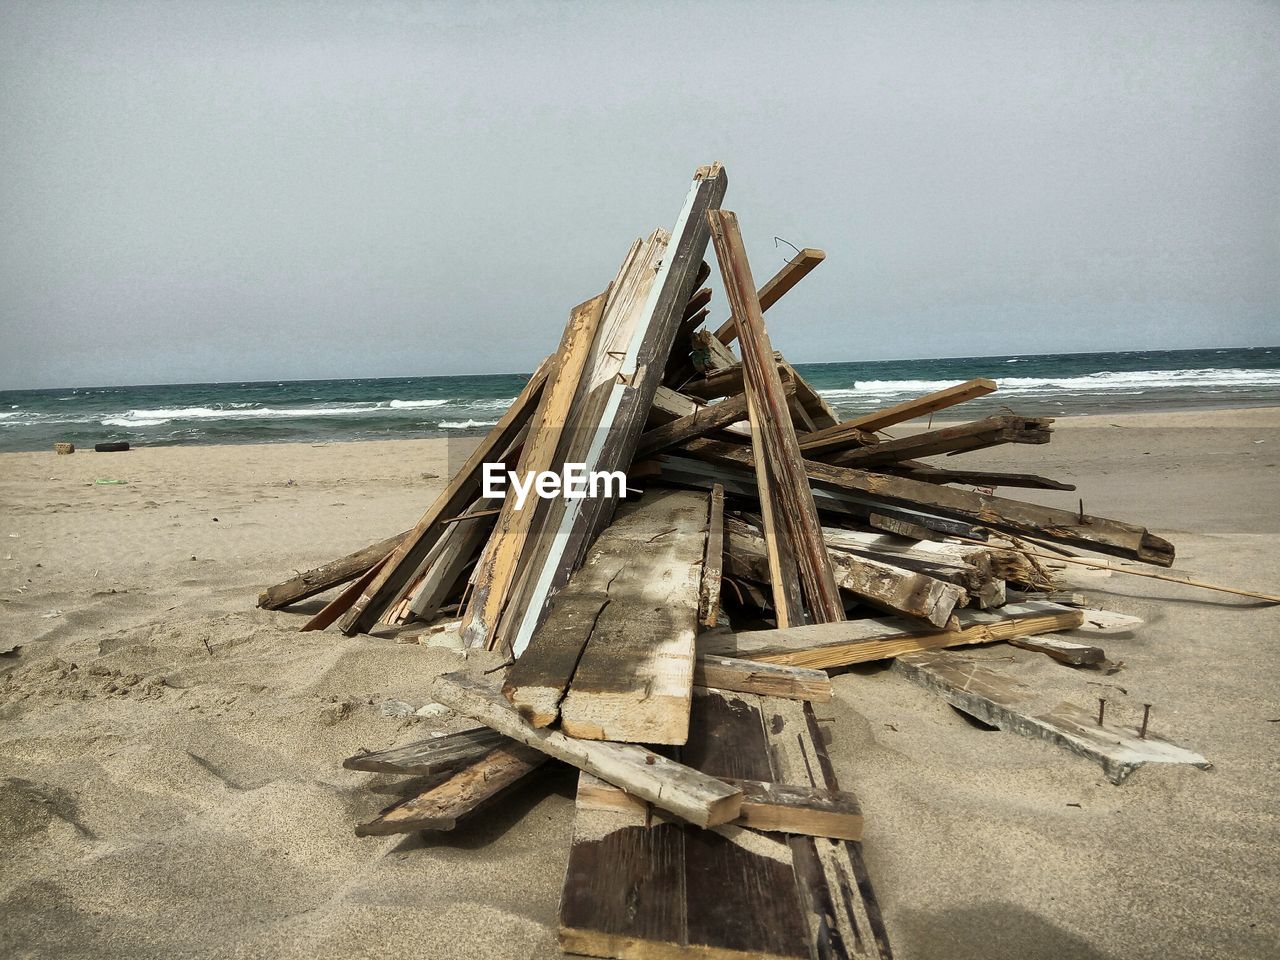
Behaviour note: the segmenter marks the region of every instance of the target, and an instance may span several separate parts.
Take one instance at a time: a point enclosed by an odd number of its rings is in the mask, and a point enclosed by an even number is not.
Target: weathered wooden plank
[[[968,596],[965,589],[922,572],[904,569],[891,563],[842,551],[828,549],[829,561],[838,587],[879,608],[917,618],[939,627],[945,626],[957,605],[963,605]],[[728,523],[727,568],[731,575],[767,583],[768,567],[764,540],[752,527],[731,519]]]
[[[813,456],[845,448],[851,441],[856,443],[857,431],[874,432],[895,424],[908,421],[995,391],[997,386],[993,380],[977,378],[961,384],[845,421],[806,437],[801,447],[808,456]]]
[[[1145,763],[1175,763],[1209,769],[1212,765],[1201,755],[1148,732],[1144,739],[1136,731],[1110,723],[1097,724],[1095,714],[1072,703],[1063,703],[1043,713],[1032,690],[1009,675],[949,653],[931,653],[897,658],[892,668],[904,676],[940,696],[951,705],[991,726],[1028,737],[1041,739],[1101,764],[1108,779],[1119,784]]]
[[[819,249],[805,247],[756,292],[761,311],[766,311],[796,285],[825,259],[825,252]],[[715,337],[727,346],[738,336],[736,320],[732,316],[715,331]]]
[[[706,541],[707,498],[688,491],[650,491],[637,506],[631,518],[643,517],[649,522],[628,529],[658,530],[642,540],[635,540],[623,566],[602,585],[598,579],[605,568],[590,569],[592,585],[607,597],[594,621],[559,711],[563,732],[579,738],[655,744],[683,744],[688,736],[700,588]],[[516,665],[538,656],[539,636]],[[616,524],[601,535],[596,545],[612,533]],[[548,634],[553,625],[549,618],[541,633]]]
[[[721,583],[725,546],[724,523],[724,487],[714,483],[708,501],[708,520],[704,559],[699,593],[698,622],[704,628],[709,629],[715,627],[719,621]]]
[[[1051,635],[1042,635],[1033,637],[1009,638],[1006,642],[1013,646],[1045,654],[1055,660],[1073,666],[1093,665],[1106,662],[1105,652],[1099,647],[1082,644]]]
[[[959,483],[977,486],[997,487],[1002,486],[1046,490],[1075,491],[1076,485],[1033,474],[944,468],[925,463],[907,460],[881,466],[880,471],[933,483]]]
[[[513,739],[618,786],[701,827],[733,821],[740,812],[741,792],[713,778],[637,745],[576,739],[554,731],[536,728],[525,722],[497,689],[458,672],[437,678],[432,687],[435,699]]]
[[[407,531],[372,544],[341,558],[300,574],[288,580],[270,587],[260,594],[257,605],[261,608],[272,610],[281,608],[308,598],[360,577],[397,547],[406,535]]]
[[[817,390],[791,365],[785,361],[779,366],[780,375],[794,383],[797,400],[811,422],[811,430],[824,429],[836,425],[839,420],[830,406]]]
[[[517,398],[471,455],[459,472],[391,555],[387,562],[342,617],[338,624],[343,633],[350,635],[370,629],[389,606],[397,600],[416,574],[419,567],[446,528],[443,521],[457,515],[480,495],[482,463],[504,453],[528,420],[540,396],[548,371],[549,363],[544,361]]]
[[[1173,545],[1142,527],[1119,521],[933,484],[806,460],[804,464],[809,482],[821,488],[858,495],[889,504],[922,509],[934,514],[1013,533],[1023,533],[1104,553],[1169,567],[1175,558]],[[713,462],[753,466],[752,452],[740,446],[706,439],[689,440],[679,449]]]
[[[831,701],[833,694],[829,677],[823,671],[785,665],[712,655],[700,655],[695,662],[694,683],[700,687],[817,702]]]
[[[489,512],[500,503],[496,498],[480,498],[463,515],[468,518],[483,517],[456,524],[444,533],[428,555],[421,584],[408,595],[408,614],[426,621],[436,615],[462,578],[468,564],[480,554],[493,529],[493,521]]]
[[[715,404],[697,406],[693,413],[645,431],[636,448],[636,457],[649,456],[678,445],[688,439],[707,435],[747,419],[748,407],[746,396],[742,394]]]
[[[699,653],[706,656],[722,654],[760,661],[821,669],[835,669],[927,650],[986,643],[1073,628],[1084,619],[1080,611],[1042,603],[1010,605],[995,611],[958,610],[956,629],[925,632],[902,618],[873,618],[836,624],[817,624],[783,629],[704,635],[699,641]]]
[[[726,781],[744,791],[741,814],[733,824],[757,830],[850,840],[862,840],[863,817],[856,797],[849,793],[813,787],[731,779]],[[579,806],[585,809],[611,810],[653,816],[650,805],[619,788],[586,774],[581,774],[577,794]]]
[[[607,291],[576,306],[572,311],[518,461],[517,471],[522,476],[554,470],[556,456],[580,392],[581,383],[609,296]],[[518,509],[516,497],[505,497],[489,546],[475,574],[467,621],[462,633],[464,641],[471,647],[485,644],[503,609],[535,525],[535,518],[548,512],[547,500],[534,496],[526,499]]]
[[[402,746],[374,752],[363,752],[344,759],[342,766],[347,769],[417,776],[426,776],[452,769],[481,757],[510,739],[487,727],[482,726],[449,734],[440,734]]]
[[[330,601],[299,628],[300,633],[327,629],[342,616],[370,585],[388,563],[391,555],[389,554],[378,561],[373,566]]]
[[[752,439],[758,486],[772,501],[762,506],[765,522],[765,538],[772,554],[783,542],[794,558],[795,570],[783,569],[781,579],[776,571],[772,582],[779,622],[788,624],[804,622],[804,611],[794,611],[782,599],[790,588],[782,578],[798,577],[810,618],[816,622],[839,622],[845,616],[821,533],[813,497],[804,475],[799,445],[787,406],[735,213],[716,210],[707,214],[727,296],[737,328],[753,432]],[[777,517],[772,517],[772,505],[777,507]]]
[[[518,743],[508,742],[465,764],[441,781],[428,787],[414,796],[400,801],[386,808],[374,819],[356,826],[356,836],[379,836],[421,831],[451,831],[461,821],[538,769],[547,759],[543,753]]]
[[[611,383],[604,408],[585,457],[573,461],[583,463],[587,472],[622,470],[629,466],[664,373],[683,310],[691,295],[709,238],[708,211],[718,208],[727,186],[727,175],[719,164],[699,168],[649,289],[645,307],[623,355],[621,366]],[[528,645],[545,616],[550,599],[563,587],[615,510],[616,498],[608,496],[566,501],[559,525],[539,538],[547,545],[546,559],[529,570],[527,589],[520,593],[519,617],[512,617],[510,627],[499,626],[505,643],[518,657]]]
[[[1052,419],[1000,415],[969,423],[955,425],[896,439],[884,440],[873,446],[820,455],[821,459],[833,464],[867,469],[910,458],[950,455],[1006,444],[1042,444],[1050,442]]]
[[[678,826],[633,805],[621,810],[593,809],[581,792],[560,911],[562,947],[572,952],[628,958],[811,958],[888,958],[890,954],[869,882],[855,843],[793,836],[785,842],[728,824],[708,831]],[[714,775],[784,783],[834,791],[839,789],[823,753],[797,704],[749,696],[699,695],[690,741],[681,751],[682,759]]]
[[[528,647],[507,672],[503,692],[526,720],[538,727],[555,722],[570,684],[581,681],[580,722],[592,714],[590,692],[596,684],[607,698],[615,694],[628,704],[648,691],[654,702],[636,708],[635,724],[645,728],[655,722],[669,739],[640,742],[682,742],[687,732],[701,563],[704,551],[706,499],[694,492],[663,490],[622,506],[614,522],[596,540],[585,563],[554,600],[548,617]],[[601,648],[593,654],[587,647],[598,642]],[[617,738],[599,734],[596,739]]]

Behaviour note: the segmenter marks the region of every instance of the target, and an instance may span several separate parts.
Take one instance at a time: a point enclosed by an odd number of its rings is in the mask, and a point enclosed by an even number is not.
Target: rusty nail
[[[1099,705],[1097,721],[1098,726],[1103,726],[1104,721],[1106,698],[1099,698]]]
[[[1145,739],[1147,735],[1151,704],[1143,704],[1144,710],[1142,724],[1139,733],[1139,739]]]

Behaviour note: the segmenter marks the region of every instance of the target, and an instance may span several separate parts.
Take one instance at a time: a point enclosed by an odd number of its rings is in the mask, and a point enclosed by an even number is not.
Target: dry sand
[[[573,778],[555,772],[452,835],[357,840],[351,825],[387,803],[396,779],[341,770],[343,756],[424,737],[439,721],[383,715],[386,700],[425,704],[428,680],[455,660],[442,649],[295,631],[313,602],[279,613],[253,609],[262,586],[412,524],[450,469],[443,441],[142,449],[125,454],[0,454],[0,652],[0,704],[0,957],[556,957],[555,910],[571,827]],[[1087,706],[1103,691],[1117,720],[1155,703],[1152,728],[1207,755],[1215,770],[1143,768],[1121,787],[1106,782],[1097,766],[1047,745],[977,728],[937,699],[881,667],[836,678],[837,701],[819,711],[831,720],[841,783],[860,794],[868,822],[864,851],[899,958],[1265,957],[1277,955],[1280,824],[1276,648],[1280,609],[1119,575],[1083,582],[1090,597],[1148,621],[1138,633],[1104,639],[1109,655],[1126,663],[1114,677],[1075,671],[1002,645],[970,652]],[[1052,445],[967,456],[966,461],[1075,481],[1088,511],[1143,523],[1177,543],[1180,566],[1230,583],[1280,590],[1280,410],[1063,418]],[[1074,506],[1078,494],[1044,493],[1043,501]]]

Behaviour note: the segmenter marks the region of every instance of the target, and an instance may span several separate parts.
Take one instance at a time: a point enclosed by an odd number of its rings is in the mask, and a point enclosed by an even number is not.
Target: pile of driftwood
[[[1173,563],[1173,545],[1136,525],[994,496],[994,487],[1072,490],[1072,486],[1030,474],[958,469],[933,459],[1006,443],[1048,443],[1051,420],[1008,415],[890,437],[886,430],[992,392],[996,384],[979,379],[843,422],[771,345],[762,315],[824,259],[821,250],[805,249],[757,290],[734,214],[720,209],[728,178],[720,164],[699,169],[675,226],[633,243],[609,287],[572,310],[560,344],[413,529],[267,590],[259,605],[274,609],[349,583],[305,628],[367,633],[377,626],[426,622],[464,646],[498,652],[500,671],[465,670],[438,679],[431,696],[481,726],[345,761],[350,768],[428,778],[422,789],[357,829],[366,834],[449,829],[550,759],[579,769],[576,823],[559,910],[564,949],[597,956],[654,957],[693,947],[701,957],[888,956],[889,947],[859,850],[863,815],[837,781],[811,704],[832,698],[829,672],[892,657],[903,672],[986,722],[1039,736],[1097,759],[1117,781],[1142,762],[1204,762],[1173,744],[1074,708],[1032,711],[1026,691],[992,671],[948,660],[947,648],[1005,641],[1075,665],[1107,665],[1101,648],[1054,635],[1066,629],[1128,629],[1136,620],[1082,607],[1081,597],[1057,590],[1052,574],[1069,562],[1097,571],[1105,562],[1074,557],[1076,548],[1164,567]],[[583,497],[485,494],[486,476],[497,465],[523,478],[575,464],[588,475],[625,474],[625,483]],[[728,319],[709,327],[708,244],[723,276]]]

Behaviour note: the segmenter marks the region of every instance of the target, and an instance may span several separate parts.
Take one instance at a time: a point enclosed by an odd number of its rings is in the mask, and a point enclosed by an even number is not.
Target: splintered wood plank
[[[314,596],[342,584],[358,578],[386,557],[407,535],[407,531],[367,546],[349,555],[300,574],[286,581],[267,588],[259,597],[258,606],[264,609],[275,610]]]
[[[341,617],[371,584],[388,563],[391,555],[389,554],[378,561],[361,576],[350,584],[299,628],[300,632],[317,631],[326,629]]]
[[[460,522],[451,525],[428,555],[421,583],[408,597],[408,612],[419,619],[428,620],[437,614],[463,576],[467,567],[482,551],[492,531],[493,521],[489,512],[499,505],[497,498],[481,498],[469,507]]]
[[[431,737],[402,746],[381,751],[360,753],[344,759],[342,767],[353,770],[419,776],[426,776],[450,769],[479,758],[510,739],[487,727],[481,726],[467,730]]]
[[[896,424],[927,415],[965,401],[994,392],[998,387],[992,379],[977,378],[955,386],[839,423],[803,438],[802,448],[806,454],[812,456],[845,448],[858,431],[874,432]]]
[[[555,470],[557,450],[571,421],[572,412],[609,295],[607,291],[577,306],[572,311],[518,461],[517,470],[521,476]],[[517,497],[504,498],[491,543],[475,576],[475,585],[470,602],[471,615],[461,635],[470,647],[485,644],[498,620],[535,526],[535,516],[547,513],[547,500],[532,495],[517,509]]]
[[[706,499],[695,492],[655,491],[640,500],[623,505],[613,523],[595,541],[584,564],[553,601],[549,615],[525,651],[508,670],[502,690],[527,721],[539,727],[554,723],[570,683],[585,662],[584,697],[593,673],[603,672],[602,684],[607,691],[623,694],[628,703],[653,685],[654,702],[638,712],[636,720],[643,726],[657,714],[659,726],[681,743],[687,727],[688,698],[692,683],[693,642],[704,537]],[[589,643],[600,642],[600,648],[587,663]]]
[[[513,739],[618,786],[703,828],[733,820],[740,813],[741,791],[654,752],[632,744],[582,740],[528,725],[496,688],[461,673],[439,676],[432,687],[435,699]]]
[[[659,528],[641,542],[632,539],[632,549],[621,568],[603,586],[607,598],[595,619],[559,711],[564,733],[581,738],[641,743],[682,744],[687,738],[693,679],[694,648],[706,537],[707,498],[688,491],[655,491],[645,495],[630,516],[645,518],[647,529]],[[537,655],[532,645],[516,666]],[[601,536],[601,541],[613,531],[611,526]]]
[[[830,701],[833,695],[830,679],[823,671],[805,668],[713,655],[700,655],[695,662],[694,684],[701,687],[818,702]]]
[[[805,460],[804,465],[809,481],[819,488],[858,495],[872,501],[922,510],[930,513],[1015,534],[1023,534],[1166,567],[1174,562],[1174,545],[1134,524],[919,481]],[[736,445],[705,439],[688,440],[680,449],[712,462],[753,467],[752,452]]]
[[[784,840],[731,824],[704,831],[672,823],[627,799],[613,809],[608,804],[618,793],[603,797],[583,778],[560,911],[562,947],[571,952],[621,958],[812,958],[886,960],[891,956],[873,893],[856,842],[791,835]],[[804,708],[789,701],[713,693],[698,697],[690,743],[680,751],[682,758],[712,774],[769,784],[790,783],[790,790],[840,798],[844,832],[854,832],[854,799],[841,791]]]
[[[471,455],[446,488],[390,556],[379,572],[351,605],[338,623],[342,632],[351,635],[369,630],[411,583],[419,568],[446,528],[445,521],[458,515],[480,495],[482,463],[501,456],[527,422],[540,396],[548,372],[549,362],[544,361],[517,398]]]
[[[753,431],[752,443],[758,485],[768,504],[762,502],[766,537],[771,553],[792,554],[795,566],[774,571],[773,586],[779,622],[804,623],[804,611],[789,609],[789,580],[798,577],[810,617],[815,622],[838,622],[844,618],[844,610],[821,536],[816,507],[804,470],[798,443],[769,340],[736,215],[728,211],[715,210],[707,214],[727,296],[736,322]]]
[[[1081,612],[1051,604],[1030,602],[988,611],[965,609],[957,611],[957,629],[921,633],[919,626],[902,618],[889,617],[732,634],[709,634],[700,639],[699,652],[707,656],[719,654],[749,658],[756,661],[822,669],[834,669],[927,650],[979,644],[1077,627],[1083,618]]]
[[[454,829],[457,823],[512,787],[541,766],[548,759],[541,752],[516,742],[508,742],[465,764],[445,778],[414,796],[391,805],[370,821],[356,825],[357,836],[387,835],[419,831],[448,831]]]
[[[712,332],[705,330],[695,331],[691,338],[691,349],[693,364],[697,370],[704,373],[727,369],[737,364],[738,360],[731,350],[717,339]]]
[[[662,380],[685,306],[692,295],[709,238],[706,214],[719,206],[727,186],[727,175],[719,163],[699,168],[650,285],[644,308],[624,349],[621,365],[609,382],[601,417],[578,425],[592,440],[586,455],[573,461],[583,463],[587,472],[625,470],[632,461],[636,445]],[[614,496],[567,500],[558,526],[548,526],[540,541],[546,544],[546,556],[529,569],[525,587],[520,592],[518,614],[498,628],[504,645],[520,656],[545,618],[550,601],[582,562],[591,544],[610,520],[618,502]]]
[[[819,249],[805,247],[793,258],[756,293],[762,311],[766,311],[795,286],[825,259],[825,252]],[[737,325],[734,318],[730,317],[715,331],[715,335],[725,346],[730,344],[738,337]]]
[[[719,621],[720,595],[725,544],[724,529],[724,487],[714,483],[709,498],[707,533],[699,594],[698,623],[708,629],[715,627]]]
[[[1138,735],[1138,730],[1109,723],[1097,724],[1095,713],[1071,703],[1062,703],[1046,711],[1038,704],[1034,691],[1009,675],[950,653],[930,653],[898,658],[893,669],[943,698],[948,703],[989,725],[1027,737],[1044,740],[1099,763],[1108,779],[1119,784],[1145,763],[1172,763],[1210,769],[1212,764],[1197,753],[1148,732],[1145,740]]]
[[[715,404],[696,407],[692,413],[646,431],[641,437],[636,450],[636,457],[649,456],[678,445],[686,440],[716,432],[747,419],[748,415],[747,396],[740,394]]]
[[[799,786],[758,781],[729,779],[725,781],[743,790],[742,812],[734,825],[757,830],[852,840],[861,840],[864,819],[857,800],[852,794],[807,786]],[[586,774],[580,774],[577,797],[580,808],[611,810],[658,817],[649,804],[612,785]]]

